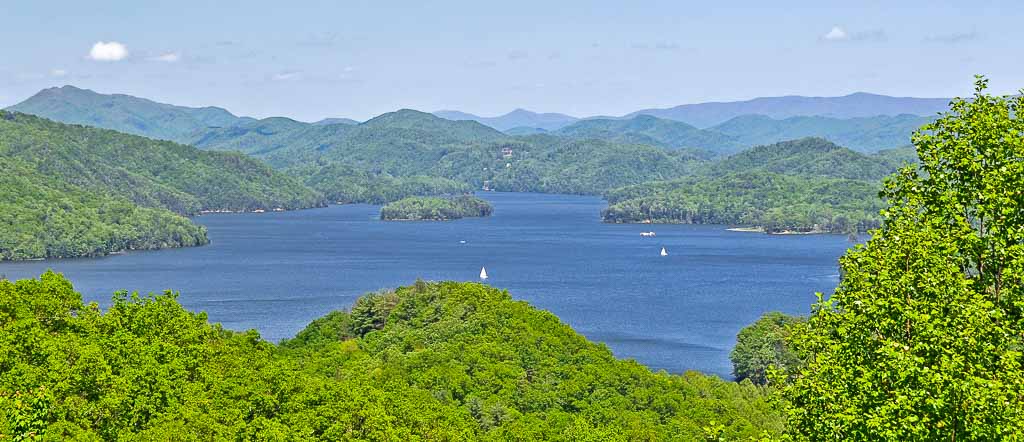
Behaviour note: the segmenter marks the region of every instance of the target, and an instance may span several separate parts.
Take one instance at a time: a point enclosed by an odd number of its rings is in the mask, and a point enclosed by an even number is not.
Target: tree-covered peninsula
[[[846,233],[863,232],[879,226],[881,218],[878,212],[885,206],[878,197],[879,185],[866,181],[786,175],[767,172],[735,173],[715,178],[701,178],[695,177],[672,181],[651,183],[619,189],[608,194],[609,207],[602,212],[604,222],[621,223],[657,223],[722,224],[760,227],[769,233]]]
[[[398,221],[416,221],[425,220],[436,221],[451,220],[469,217],[483,217],[490,216],[493,211],[492,205],[487,201],[471,195],[464,195],[453,197],[409,197],[384,205],[381,210],[380,217],[383,220]]]
[[[881,179],[912,160],[902,149],[867,155],[839,146],[821,138],[806,138],[753,148],[705,166],[692,175],[673,180],[651,182],[615,189],[604,193],[610,205],[602,214],[604,221],[615,223],[660,223],[723,224],[758,227],[770,233],[803,233],[814,232],[855,233],[878,227],[881,219],[879,212],[885,205],[878,196]]]
[[[62,276],[47,272],[39,280],[0,281],[0,434],[17,440],[43,439],[104,440],[497,440],[612,441],[699,440],[710,434],[737,440],[781,433],[783,417],[770,397],[771,390],[746,383],[739,384],[692,372],[680,375],[653,372],[634,361],[616,359],[606,346],[590,342],[552,315],[511,298],[509,293],[475,283],[419,282],[411,286],[364,296],[348,312],[337,311],[315,321],[293,339],[277,345],[262,340],[255,331],[233,333],[207,321],[205,314],[188,312],[177,303],[175,294],[151,295],[117,294],[106,313],[83,299]]]
[[[120,251],[199,245],[207,242],[205,229],[184,218],[207,211],[232,211],[283,210],[325,205],[323,197],[294,178],[273,170],[258,160],[237,153],[205,152],[193,147],[100,129],[59,123],[30,115],[0,111],[0,250],[0,260],[59,258],[102,255]]]

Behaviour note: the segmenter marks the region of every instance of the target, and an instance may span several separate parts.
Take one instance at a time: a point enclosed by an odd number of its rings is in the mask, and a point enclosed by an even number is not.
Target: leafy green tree
[[[791,349],[788,341],[795,328],[805,323],[805,318],[791,316],[778,312],[769,312],[752,324],[741,330],[737,337],[737,343],[730,355],[733,366],[733,373],[737,381],[748,379],[753,383],[763,385],[767,383],[769,371],[773,369],[786,372],[798,368],[800,361],[795,351]]]
[[[805,331],[794,339],[807,364],[783,393],[788,400],[789,434],[797,440],[1018,440],[1024,437],[1024,224],[1024,98],[986,95],[987,80],[979,76],[973,98],[953,100],[951,110],[913,136],[921,162],[920,168],[906,167],[886,182],[885,194],[892,206],[883,213],[884,223],[867,244],[847,254],[841,261],[844,277],[834,294],[818,303]]]

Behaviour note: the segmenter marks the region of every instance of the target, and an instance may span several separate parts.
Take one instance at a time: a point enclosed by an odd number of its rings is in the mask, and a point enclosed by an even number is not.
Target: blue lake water
[[[599,214],[605,202],[593,197],[512,193],[482,193],[495,206],[493,217],[445,222],[379,222],[379,206],[351,205],[282,213],[205,215],[195,220],[209,228],[210,246],[132,253],[95,259],[1,263],[0,272],[11,279],[35,277],[49,268],[67,275],[87,300],[106,304],[113,292],[122,289],[144,292],[180,290],[180,302],[189,309],[206,311],[210,319],[234,330],[255,329],[272,341],[290,337],[314,319],[330,311],[348,308],[359,295],[373,290],[411,284],[415,279],[476,281],[481,267],[486,265],[489,284],[509,290],[513,297],[552,312],[589,339],[607,344],[618,357],[633,358],[650,367],[675,372],[697,370],[730,378],[731,367],[728,356],[739,330],[770,310],[806,315],[817,291],[830,292],[838,282],[837,260],[851,245],[845,236],[829,235],[774,236],[725,230],[724,226],[601,224]],[[656,230],[656,238],[641,238],[640,231]],[[670,255],[658,255],[663,246]]]

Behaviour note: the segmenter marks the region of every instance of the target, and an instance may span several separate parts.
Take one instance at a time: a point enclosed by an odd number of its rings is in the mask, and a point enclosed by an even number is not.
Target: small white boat
[[[488,279],[488,276],[485,268],[483,267],[482,266],[479,277],[481,280],[485,280]]]
[[[663,246],[660,252],[660,256],[668,256],[668,254],[665,248]]]
[[[653,231],[648,231],[650,232],[641,232],[640,235],[642,237],[655,237],[656,235],[657,234]]]
[[[459,242],[460,244],[464,244],[467,242],[464,240],[460,240]]]

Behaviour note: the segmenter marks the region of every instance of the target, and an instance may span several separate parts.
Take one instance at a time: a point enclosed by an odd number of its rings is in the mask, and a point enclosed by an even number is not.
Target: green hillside
[[[8,110],[31,114],[66,123],[87,125],[152,138],[179,141],[184,141],[194,132],[213,126],[229,126],[248,120],[237,117],[224,109],[213,107],[193,108],[166,104],[122,94],[102,94],[68,85],[62,87],[45,89],[24,101],[8,108]]]
[[[648,183],[616,189],[605,194],[610,206],[601,214],[604,222],[621,223],[658,223],[723,224],[759,227],[770,233],[805,232],[825,232],[842,233],[863,232],[880,224],[879,212],[884,206],[878,195],[880,184],[876,182],[833,178],[799,176],[765,172],[745,172],[710,178],[692,177],[672,181]]]
[[[917,160],[913,149],[904,148],[889,150],[870,155],[859,153],[820,138],[806,138],[755,147],[705,165],[692,175],[675,180],[646,183],[614,189],[604,194],[610,205],[603,213],[605,222],[628,223],[678,223],[723,224],[759,227],[769,232],[831,232],[840,233],[863,232],[878,225],[883,204],[878,196],[882,180],[903,165]]]
[[[242,211],[308,208],[325,204],[323,197],[294,179],[242,154],[201,151],[193,147],[105,130],[59,123],[29,115],[0,111],[0,159],[5,165],[1,204],[6,208],[1,222],[8,227],[0,231],[0,259],[22,259],[101,255],[118,251],[194,245],[206,243],[205,231],[179,215],[193,215],[206,211]]]
[[[742,146],[734,136],[700,129],[679,121],[668,120],[646,115],[639,115],[629,119],[591,119],[578,121],[555,132],[557,135],[580,139],[594,138],[621,143],[650,145],[671,148],[695,148],[720,153],[728,153],[738,151]]]
[[[107,312],[85,305],[67,280],[49,272],[38,280],[0,281],[0,378],[0,433],[17,437],[32,433],[49,439],[234,440],[538,440],[570,441],[697,440],[718,428],[730,439],[780,434],[784,419],[765,388],[730,382],[692,372],[681,375],[655,373],[633,361],[616,359],[605,345],[592,343],[550,314],[515,300],[506,292],[475,283],[425,283],[364,296],[347,312],[337,311],[313,322],[294,339],[277,346],[262,340],[256,332],[232,332],[207,322],[207,316],[183,310],[173,294],[138,296],[120,292]]]
[[[385,174],[377,174],[336,162],[323,165],[296,166],[285,170],[294,175],[303,177],[306,185],[321,192],[330,202],[339,204],[356,203],[382,204],[411,196],[450,195],[467,193],[473,190],[471,186],[463,182],[440,177],[417,175],[398,177]]]
[[[709,165],[705,173],[709,175],[723,175],[731,173],[763,171],[783,174],[878,181],[894,172],[908,157],[901,157],[895,153],[883,155],[869,155],[853,151],[821,138],[804,138],[801,139],[754,147],[728,157]]]
[[[0,261],[49,258],[100,256],[120,251],[152,249],[201,245],[208,242],[205,228],[194,224],[186,218],[163,209],[143,208],[122,197],[111,196],[104,192],[89,191],[38,171],[19,159],[0,156],[0,224]]]
[[[42,173],[89,190],[121,195],[143,206],[164,208],[185,215],[217,210],[241,211],[304,208],[322,205],[322,197],[293,178],[272,170],[259,161],[237,153],[205,152],[190,146],[144,138],[112,131],[59,123],[28,115],[0,111],[0,157],[20,159]]]
[[[207,150],[237,151],[256,156],[260,156],[285,147],[302,140],[306,137],[316,136],[324,137],[339,131],[343,132],[349,126],[344,124],[332,125],[312,125],[281,117],[274,117],[258,120],[250,120],[231,126],[211,128],[207,128],[195,132],[184,141],[188,144]]]
[[[857,151],[869,152],[909,145],[912,132],[934,118],[903,114],[895,116],[884,115],[844,119],[819,116],[799,116],[782,119],[775,119],[762,115],[749,115],[739,116],[707,130],[720,133],[733,137],[743,145],[752,145],[767,144],[806,137],[820,137]]]
[[[305,180],[306,184],[328,196],[333,201],[358,202],[384,202],[415,195],[459,193],[486,185],[494,190],[596,194],[612,188],[651,180],[675,178],[687,174],[702,160],[690,150],[672,151],[652,146],[624,144],[600,140],[577,140],[547,135],[538,135],[514,138],[472,121],[451,121],[418,111],[404,110],[381,116],[356,126],[336,125],[287,133],[279,137],[290,138],[286,145],[255,154]]]

